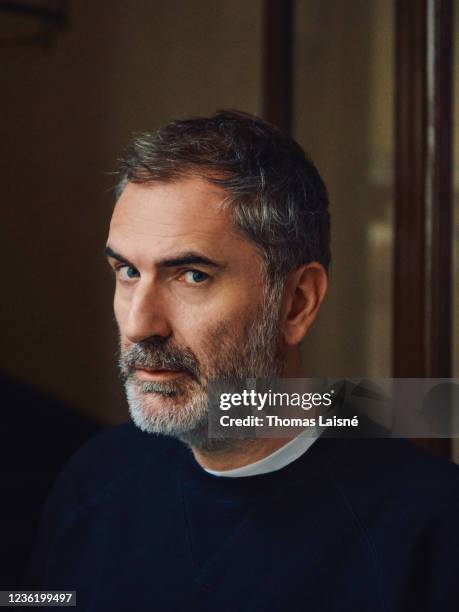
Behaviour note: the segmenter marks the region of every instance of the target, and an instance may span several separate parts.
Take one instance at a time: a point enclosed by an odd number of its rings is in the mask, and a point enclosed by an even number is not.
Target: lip
[[[156,380],[161,381],[170,380],[182,376],[185,372],[178,370],[174,370],[160,369],[156,370],[140,368],[136,368],[136,375],[139,380],[150,380],[148,381]]]

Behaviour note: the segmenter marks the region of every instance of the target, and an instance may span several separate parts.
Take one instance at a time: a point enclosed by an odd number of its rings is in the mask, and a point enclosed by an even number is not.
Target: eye
[[[208,274],[198,270],[187,270],[179,277],[184,279],[185,283],[193,285],[201,284],[210,278]]]
[[[140,276],[138,270],[131,266],[126,264],[115,267],[117,277],[122,281],[129,281]]]

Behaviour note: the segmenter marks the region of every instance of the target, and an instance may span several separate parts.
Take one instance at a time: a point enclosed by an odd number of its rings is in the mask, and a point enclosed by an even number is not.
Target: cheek
[[[119,295],[115,292],[113,303],[113,309],[114,315],[118,330],[119,338],[119,348],[124,349],[131,347],[132,343],[126,336],[126,327],[128,319],[129,311],[128,302],[127,304],[126,300],[120,299]]]
[[[215,364],[224,360],[245,345],[246,332],[251,320],[246,311],[238,317],[234,317],[227,319],[221,318],[212,323],[208,322],[199,335],[198,340],[194,347],[197,355],[201,363]]]
[[[125,318],[126,311],[125,304],[123,306],[123,301],[120,299],[118,291],[115,290],[114,298],[113,303],[113,309],[115,318],[119,328],[121,327],[123,322]]]
[[[211,343],[214,351],[218,351],[218,345],[219,341],[223,342],[232,337],[239,337],[243,331],[245,322],[250,316],[246,305],[237,304],[230,308],[228,304],[216,305],[212,307],[209,304],[199,309],[184,309],[181,313],[177,312],[174,321],[174,335],[181,344],[186,344],[192,347],[207,348]]]
[[[210,328],[215,329],[222,323],[233,326],[250,316],[255,312],[260,302],[261,290],[254,284],[243,283],[238,279],[232,279],[227,282],[215,286],[215,288],[201,294],[191,292],[187,299],[178,299],[171,306],[170,312],[174,314],[175,323],[199,327],[201,332]]]

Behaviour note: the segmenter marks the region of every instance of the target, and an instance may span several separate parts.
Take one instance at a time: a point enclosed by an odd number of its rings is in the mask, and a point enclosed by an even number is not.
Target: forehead
[[[179,250],[204,249],[210,255],[237,253],[240,256],[249,258],[258,252],[254,245],[237,231],[232,220],[230,207],[221,205],[227,197],[224,190],[203,179],[190,177],[173,182],[145,184],[128,183],[116,204],[111,221],[108,242],[112,248],[120,249],[124,255],[132,257],[162,257]]]

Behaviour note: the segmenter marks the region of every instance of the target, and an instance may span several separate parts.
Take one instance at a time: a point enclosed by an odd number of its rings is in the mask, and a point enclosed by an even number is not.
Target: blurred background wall
[[[330,194],[332,218],[332,261],[329,292],[318,321],[304,345],[305,357],[309,370],[318,376],[355,377],[359,376],[381,378],[391,376],[393,189],[393,55],[394,23],[392,2],[381,0],[342,2],[322,2],[318,0],[298,0],[297,5],[296,24],[294,133],[316,161],[322,172]]]

